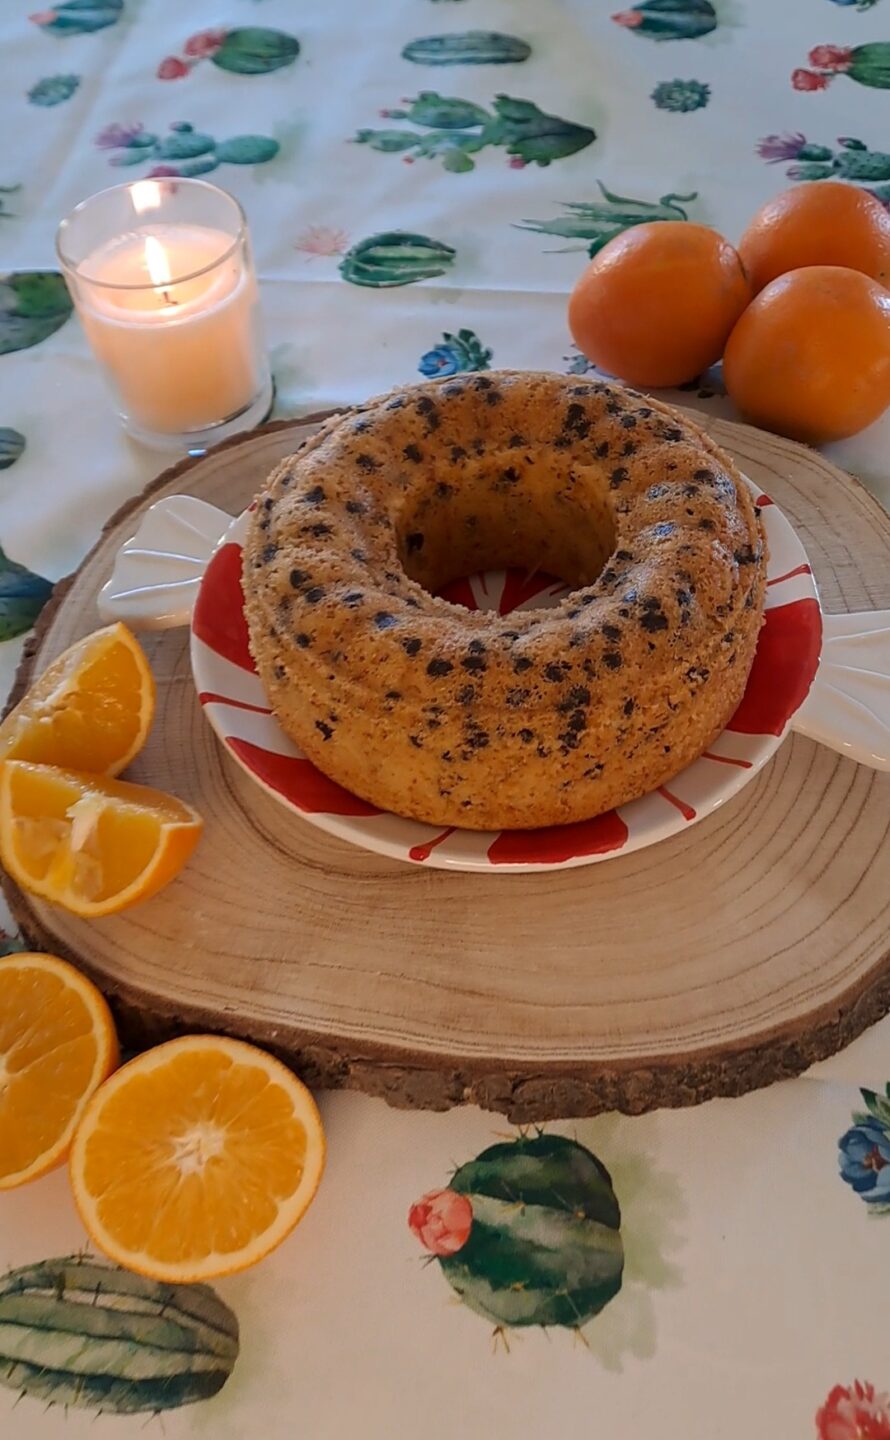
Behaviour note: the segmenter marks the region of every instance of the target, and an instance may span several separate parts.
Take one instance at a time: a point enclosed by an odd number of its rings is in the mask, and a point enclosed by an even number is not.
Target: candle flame
[[[162,244],[153,236],[146,236],[144,253],[146,266],[153,285],[158,289],[163,289],[171,283],[172,277],[167,254]]]

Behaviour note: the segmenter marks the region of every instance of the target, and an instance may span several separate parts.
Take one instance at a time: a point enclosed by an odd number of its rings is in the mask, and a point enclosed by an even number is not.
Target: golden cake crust
[[[279,724],[326,775],[379,808],[423,821],[475,829],[528,828],[580,821],[648,793],[696,758],[723,729],[743,695],[762,621],[766,574],[765,542],[751,495],[731,460],[690,419],[632,390],[581,377],[498,371],[410,386],[335,417],[274,471],[257,503],[244,553],[245,608],[254,658]],[[556,609],[509,614],[471,612],[429,593],[462,574],[512,565],[549,570],[575,587]]]

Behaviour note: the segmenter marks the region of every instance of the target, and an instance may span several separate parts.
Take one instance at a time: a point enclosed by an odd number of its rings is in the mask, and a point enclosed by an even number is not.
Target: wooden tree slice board
[[[205,836],[189,869],[161,896],[116,918],[85,922],[21,893],[6,879],[6,894],[29,942],[75,960],[109,995],[128,1043],[141,1045],[187,1030],[212,1030],[251,1039],[278,1053],[313,1085],[355,1087],[399,1105],[439,1109],[471,1101],[524,1121],[686,1104],[744,1091],[799,1072],[843,1046],[890,1008],[890,780],[796,736],[737,798],[687,832],[656,846],[588,868],[521,876],[460,874],[390,862],[325,836],[263,794],[220,749],[198,707],[184,630],[144,638],[158,683],[158,720],[131,778],[171,790],[197,806],[208,822]],[[808,550],[827,611],[890,607],[890,519],[862,487],[814,452],[778,438],[714,419],[707,428],[794,522]],[[97,626],[96,596],[140,507],[164,494],[188,491],[237,514],[308,428],[291,422],[268,427],[168,472],[115,518],[77,573],[59,586],[21,668],[17,693],[65,647]]]

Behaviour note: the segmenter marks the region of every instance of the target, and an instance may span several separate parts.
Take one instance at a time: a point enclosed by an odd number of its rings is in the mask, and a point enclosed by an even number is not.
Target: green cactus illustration
[[[617,23],[638,35],[658,41],[695,39],[714,31],[718,24],[718,17],[714,5],[708,0],[643,0],[632,8],[615,14],[611,18]]]
[[[839,137],[836,149],[807,141],[802,133],[767,136],[757,146],[757,153],[771,164],[789,160],[794,162],[785,172],[790,180],[809,181],[830,178],[841,179],[868,186],[879,181],[890,181],[890,153],[871,150],[864,142],[854,137]]]
[[[110,125],[96,137],[96,146],[113,152],[108,163],[116,167],[127,167],[151,161],[157,162],[150,174],[192,177],[212,172],[221,164],[256,165],[268,162],[278,154],[280,147],[278,140],[258,135],[242,135],[219,141],[212,136],[195,130],[189,122],[174,122],[170,127],[170,134],[162,137],[151,132],[146,132],[141,125]]]
[[[80,76],[73,74],[61,74],[43,78],[34,84],[27,93],[27,98],[31,103],[41,107],[53,107],[71,98],[80,85]]]
[[[52,8],[32,14],[29,18],[43,29],[62,38],[97,31],[117,23],[124,11],[124,0],[65,0],[65,3],[55,4]]]
[[[122,1414],[164,1411],[216,1395],[229,1377],[239,1352],[238,1320],[210,1286],[199,1284],[169,1285],[152,1281],[106,1262],[75,1255],[42,1261],[10,1271],[0,1282],[0,1384],[45,1402]]]
[[[421,235],[398,231],[379,233],[358,242],[347,251],[338,267],[343,278],[351,283],[372,288],[386,288],[400,286],[438,277],[446,273],[454,260],[456,252],[453,248],[437,240]]]
[[[838,76],[845,75],[858,83],[871,88],[890,89],[890,42],[872,42],[853,47],[824,44],[812,47],[807,58],[814,69],[799,68],[793,71],[791,79],[794,90],[808,92],[825,90]]]
[[[591,144],[596,137],[594,130],[542,112],[535,103],[503,95],[496,96],[491,113],[474,103],[432,92],[423,92],[405,108],[380,111],[384,118],[407,120],[428,130],[428,135],[396,130],[361,129],[355,136],[356,142],[385,153],[402,153],[404,160],[411,164],[416,157],[441,157],[444,169],[458,173],[474,170],[472,155],[489,146],[504,147],[508,153],[510,168],[522,168],[531,162],[544,167],[553,161],[573,154]]]
[[[621,1290],[624,1262],[620,1209],[608,1171],[593,1153],[575,1141],[557,1135],[539,1134],[493,1145],[455,1172],[447,1189],[425,1196],[409,1213],[409,1227],[437,1258],[443,1274],[463,1303],[499,1327],[560,1326],[578,1330],[605,1307]]]
[[[235,73],[249,75],[265,74],[292,64],[299,54],[300,46],[296,38],[282,31],[258,27],[242,27],[228,31],[222,45],[211,57],[213,64],[222,69]]]
[[[0,276],[0,355],[32,347],[49,337],[63,325],[72,312],[72,302],[62,275],[54,271],[37,270],[13,272]]]
[[[0,427],[0,470],[8,469],[20,458],[26,447],[26,438],[17,430],[10,427]]]
[[[657,202],[638,200],[618,195],[607,189],[601,182],[597,182],[604,201],[568,203],[563,207],[571,213],[550,221],[523,220],[517,227],[532,232],[586,241],[586,246],[570,246],[557,253],[567,253],[585,248],[591,259],[614,236],[635,225],[656,221],[686,221],[689,217],[683,206],[698,199],[697,191],[686,195],[668,193]]]
[[[9,559],[0,546],[0,641],[12,639],[31,629],[53,590],[52,582],[34,573],[24,566]],[[0,1353],[0,1378],[2,1378],[2,1353]]]
[[[201,60],[209,60],[220,69],[240,75],[263,75],[293,64],[300,52],[300,45],[296,38],[282,31],[260,27],[239,27],[232,29],[213,29],[197,32],[185,42],[183,56],[167,56],[159,65],[156,73],[159,79],[170,81],[185,77]]]
[[[526,42],[510,35],[483,31],[468,32],[422,38],[409,43],[402,50],[402,57],[414,63],[435,66],[499,64],[524,62],[531,54],[531,46]]]
[[[678,80],[658,83],[652,91],[651,97],[657,108],[675,113],[686,113],[706,107],[711,95],[710,87],[696,80]]]

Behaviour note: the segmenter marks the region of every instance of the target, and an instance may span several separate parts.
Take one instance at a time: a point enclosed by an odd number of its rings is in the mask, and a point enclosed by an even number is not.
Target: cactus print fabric
[[[837,178],[890,203],[890,0],[376,0],[190,0],[3,0],[0,16],[0,684],[3,694],[55,581],[76,567],[112,513],[168,464],[124,437],[69,302],[52,244],[59,218],[109,184],[158,176],[204,177],[232,192],[247,212],[281,417],[350,403],[397,384],[506,366],[590,373],[566,328],[566,298],[586,262],[623,229],[643,223],[706,223],[736,240],[759,205],[788,186]],[[249,1274],[170,1294],[89,1252],[62,1172],[0,1197],[0,1434],[4,1440],[246,1440],[394,1440],[546,1440],[563,1435],[635,1440],[890,1440],[890,1359],[880,1301],[890,1286],[890,1018],[804,1078],[735,1100],[632,1118],[606,1116],[521,1130],[476,1109],[404,1113],[352,1092],[321,1096],[330,1161],[316,1204],[287,1243]],[[831,452],[890,503],[890,420]],[[665,398],[731,417],[718,367]],[[368,938],[368,967],[386,971],[386,920]],[[0,908],[0,952],[27,944]],[[798,883],[790,856],[780,880]]]

